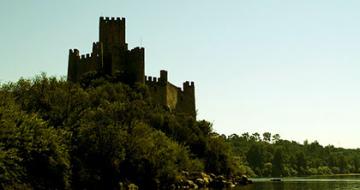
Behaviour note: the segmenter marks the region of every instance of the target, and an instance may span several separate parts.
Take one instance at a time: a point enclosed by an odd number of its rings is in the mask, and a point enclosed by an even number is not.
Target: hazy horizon
[[[360,55],[360,11],[360,1],[291,1],[277,0],[241,1],[231,0],[224,2],[192,1],[188,0],[175,2],[160,0],[145,2],[124,0],[120,1],[112,0],[102,4],[98,1],[76,2],[67,0],[57,2],[23,1],[0,1],[0,20],[2,24],[0,40],[0,82],[15,81],[21,77],[30,78],[43,72],[51,76],[67,76],[68,49],[78,48],[81,54],[89,53],[92,42],[98,41],[98,17],[126,17],[126,37],[129,47],[141,46],[145,47],[145,75],[158,76],[161,69],[168,70],[169,81],[178,86],[185,81],[194,81],[198,114],[198,119],[205,119],[213,123],[216,132],[228,135],[235,133],[240,135],[245,132],[254,133],[270,132],[274,134],[278,133],[282,138],[302,142],[307,139],[311,142],[316,140],[323,145],[329,144],[349,148],[360,148],[358,138],[360,122]]]

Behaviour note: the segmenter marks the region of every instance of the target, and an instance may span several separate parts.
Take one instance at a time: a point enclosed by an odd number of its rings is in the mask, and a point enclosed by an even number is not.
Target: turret
[[[168,81],[168,74],[166,70],[161,70],[160,72],[160,76],[159,81],[162,83],[166,84]]]
[[[70,49],[69,52],[68,67],[68,71],[67,80],[69,81],[76,82],[78,79],[78,66],[80,59],[79,50],[75,49]]]
[[[183,89],[184,93],[188,93],[193,94],[194,92],[194,82],[191,82],[187,81],[183,83]]]
[[[137,47],[128,52],[128,55],[126,67],[126,77],[128,81],[126,81],[130,84],[136,83],[140,83],[144,84],[145,82],[144,78],[145,74],[144,56],[144,48],[141,48]]]
[[[195,119],[196,117],[196,113],[195,96],[195,87],[194,82],[191,82],[187,81],[183,83],[183,101],[181,102],[180,109],[181,110],[185,113],[188,113],[194,116]]]

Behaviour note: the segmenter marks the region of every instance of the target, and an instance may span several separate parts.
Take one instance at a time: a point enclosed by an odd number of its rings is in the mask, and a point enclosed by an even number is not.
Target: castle
[[[145,76],[144,65],[144,48],[139,47],[129,50],[128,45],[125,40],[125,18],[109,18],[100,17],[99,32],[99,42],[93,43],[92,51],[91,54],[81,55],[77,49],[70,49],[69,52],[68,71],[67,80],[73,82],[79,82],[83,74],[94,71],[100,72],[106,75],[114,76],[115,75],[120,76],[122,82],[129,85],[139,83],[147,85],[150,91],[151,97],[154,102],[164,106],[175,113],[180,114],[184,114],[196,117],[194,82],[184,82],[182,89],[170,83],[167,76],[167,71],[163,70],[160,71],[160,77]]]

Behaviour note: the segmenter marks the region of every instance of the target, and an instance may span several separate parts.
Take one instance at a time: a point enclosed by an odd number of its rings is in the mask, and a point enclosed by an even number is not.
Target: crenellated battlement
[[[79,50],[77,49],[70,49],[69,51],[69,55],[75,56],[77,57],[81,56],[79,54]]]
[[[113,22],[121,23],[121,22],[125,23],[125,18],[121,17],[100,17],[100,22],[107,23],[115,23]]]
[[[142,47],[136,47],[130,50],[132,52],[140,52],[144,51],[144,48]]]
[[[132,54],[144,54],[145,50],[143,47],[136,47],[130,50],[131,55]]]
[[[80,63],[87,63],[92,60],[97,58],[101,56],[99,54],[95,54],[91,53],[92,54],[86,53],[88,54],[84,54],[80,56]]]
[[[146,76],[145,77],[145,82],[146,84],[150,84],[155,85],[153,84],[166,85],[168,83],[167,76],[167,71],[163,70],[161,70],[160,73],[160,77]]]
[[[159,78],[151,76],[145,76],[145,84],[152,84],[152,85],[160,83],[159,82]]]
[[[101,51],[98,51],[98,48],[102,46],[101,45],[100,43],[93,43],[93,49],[92,53],[80,54],[80,53],[78,49],[70,49],[69,52],[69,56],[72,57],[79,58],[77,59],[81,62],[85,62],[92,59],[97,58],[101,56]]]
[[[192,82],[187,81],[183,83],[183,91],[185,92],[190,91],[194,91],[194,85],[195,87],[194,82],[190,81]]]
[[[121,17],[122,18],[118,17],[100,17],[100,26],[104,27],[109,26],[114,26],[116,25],[121,27],[125,27],[125,18]]]

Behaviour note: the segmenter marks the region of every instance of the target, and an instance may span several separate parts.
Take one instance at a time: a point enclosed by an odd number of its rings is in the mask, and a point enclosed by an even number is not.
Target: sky
[[[305,140],[316,141],[323,145],[332,145],[349,148],[360,148],[360,118],[360,1],[352,0],[226,0],[222,1],[194,0],[154,0],[150,1],[128,0],[81,1],[59,0],[50,1],[40,0],[0,0],[0,82],[17,81],[20,77],[31,78],[44,72],[49,76],[65,77],[67,73],[68,49],[78,48],[81,54],[90,53],[93,42],[98,41],[99,16],[126,17],[126,38],[130,48],[141,46],[145,47],[145,75],[159,76],[159,70],[164,69],[169,73],[169,81],[180,87],[184,81],[195,81],[198,118],[212,122],[214,131],[223,134],[262,133],[266,132],[277,133],[284,139],[293,140],[301,143]]]

